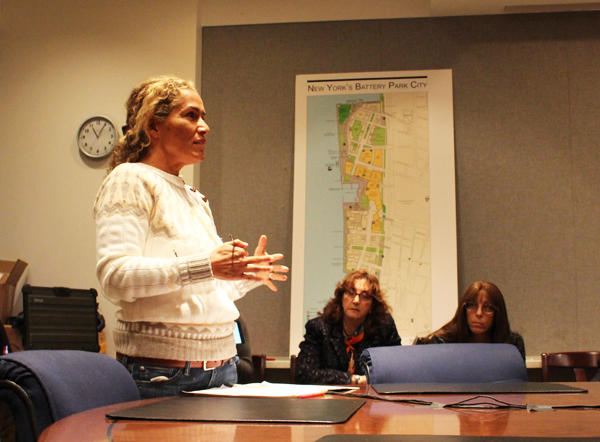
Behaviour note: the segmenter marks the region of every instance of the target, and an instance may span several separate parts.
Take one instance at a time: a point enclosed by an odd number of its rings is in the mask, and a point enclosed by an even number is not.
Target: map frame
[[[450,320],[458,303],[455,178],[453,98],[452,93],[452,71],[448,69],[419,71],[399,71],[296,75],[294,194],[290,326],[290,354],[298,354],[299,344],[303,339],[306,318],[304,308],[306,278],[311,276],[305,274],[306,213],[307,201],[307,167],[308,99],[317,96],[346,96],[364,94],[380,94],[402,92],[426,92],[428,108],[430,197],[431,271],[431,331],[437,329]],[[336,282],[343,276],[343,272],[338,279],[321,282],[327,297],[333,296]],[[403,345],[411,344],[415,336],[405,336],[401,333]],[[382,289],[386,289],[382,280]]]

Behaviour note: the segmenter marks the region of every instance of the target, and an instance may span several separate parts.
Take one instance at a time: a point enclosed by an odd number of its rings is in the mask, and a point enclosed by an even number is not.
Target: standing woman
[[[300,345],[300,352],[297,358],[296,379],[297,383],[336,385],[344,384],[365,385],[367,380],[362,366],[358,363],[361,352],[369,347],[401,345],[401,340],[390,312],[390,308],[383,296],[377,277],[365,271],[355,271],[346,275],[341,283],[337,284],[334,294],[318,317],[307,321],[305,339]]]
[[[414,344],[463,343],[509,343],[515,345],[525,361],[526,355],[524,341],[520,334],[512,331],[510,327],[503,295],[496,285],[483,281],[478,281],[471,284],[460,299],[459,305],[452,320],[438,330],[423,338],[417,338]]]
[[[261,236],[253,257],[245,250],[249,244],[237,239],[224,243],[217,233],[207,199],[195,189],[185,184],[179,174],[181,167],[204,161],[206,137],[209,132],[203,103],[193,84],[175,77],[156,77],[148,80],[134,88],[127,102],[127,127],[111,158],[109,173],[97,194],[94,210],[96,225],[97,275],[103,291],[109,300],[118,306],[116,328],[113,332],[117,356],[133,375],[143,398],[173,395],[185,390],[205,389],[236,381],[236,347],[233,335],[234,321],[240,315],[233,302],[263,283],[275,291],[274,280],[285,281],[287,268],[273,263],[281,259],[282,254],[266,254],[267,237]]]

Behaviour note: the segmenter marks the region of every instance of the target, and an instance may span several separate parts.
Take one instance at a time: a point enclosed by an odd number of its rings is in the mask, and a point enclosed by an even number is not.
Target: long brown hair
[[[334,295],[327,303],[322,313],[318,312],[328,323],[335,324],[342,323],[344,317],[344,313],[342,303],[342,298],[346,292],[354,289],[356,280],[363,279],[367,281],[370,285],[370,294],[372,297],[372,307],[363,324],[366,335],[374,332],[379,324],[383,322],[385,317],[390,313],[391,308],[384,298],[384,294],[381,289],[378,278],[374,275],[362,270],[357,270],[346,275],[342,281],[337,283]]]
[[[491,329],[491,334],[492,343],[509,343],[510,339],[510,327],[505,302],[502,294],[498,287],[492,283],[484,281],[478,281],[471,284],[466,290],[460,299],[458,307],[452,320],[436,331],[424,338],[425,342],[429,341],[432,337],[436,336],[448,343],[465,343],[472,342],[473,334],[468,325],[466,310],[466,304],[472,302],[477,303],[480,292],[485,292],[488,296],[490,304],[495,307],[493,323]]]

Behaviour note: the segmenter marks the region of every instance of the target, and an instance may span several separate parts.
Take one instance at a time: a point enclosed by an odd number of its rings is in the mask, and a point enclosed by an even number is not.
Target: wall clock
[[[94,116],[85,121],[81,126],[78,133],[78,147],[82,153],[91,158],[102,158],[111,154],[118,140],[117,130],[111,120],[103,116]]]

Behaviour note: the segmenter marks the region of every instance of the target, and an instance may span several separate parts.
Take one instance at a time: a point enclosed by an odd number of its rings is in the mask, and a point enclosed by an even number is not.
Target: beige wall
[[[101,0],[88,1],[52,0],[2,0],[0,13],[0,259],[9,260],[21,259],[29,263],[31,283],[35,285],[81,288],[99,287],[95,274],[95,228],[91,213],[94,197],[106,172],[106,161],[90,161],[80,155],[76,143],[77,129],[87,117],[99,114],[110,117],[120,129],[125,119],[124,103],[132,87],[147,76],[168,73],[191,79],[195,79],[196,41],[196,0]],[[114,322],[114,307],[100,295],[100,307],[107,320],[109,335]],[[191,181],[192,169],[186,171],[186,180]],[[114,350],[109,336],[109,354]]]

